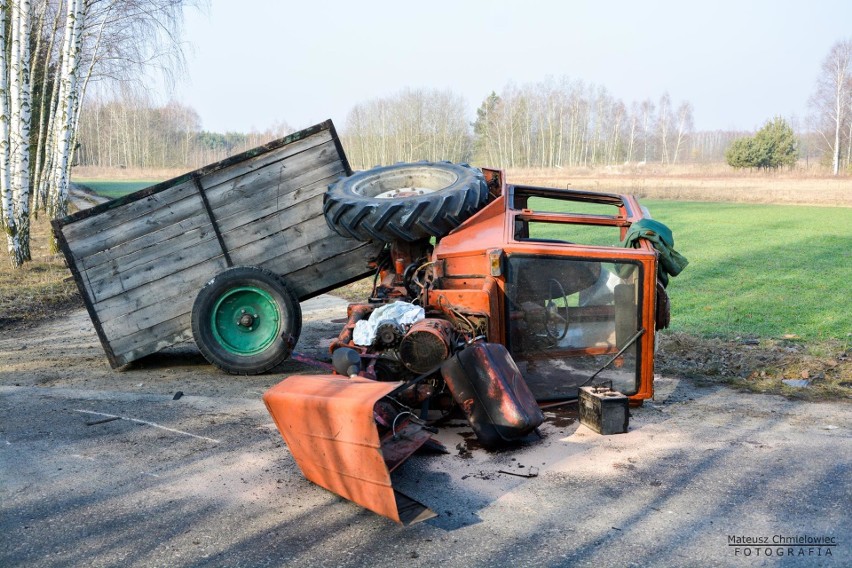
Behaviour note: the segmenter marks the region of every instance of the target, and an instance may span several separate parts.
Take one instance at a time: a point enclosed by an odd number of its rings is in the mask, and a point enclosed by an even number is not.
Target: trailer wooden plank
[[[87,271],[88,275],[97,277],[100,271],[114,271],[129,270],[140,264],[162,256],[161,247],[171,247],[170,241],[187,236],[202,240],[215,237],[208,219],[204,216],[198,215],[129,241],[87,257],[80,259],[81,268]]]
[[[79,260],[133,240],[193,217],[207,218],[201,198],[194,187],[195,194],[167,205],[160,209],[149,212],[145,217],[134,222],[82,237],[69,243],[72,254]]]
[[[128,291],[121,295],[112,297],[94,304],[102,324],[130,313],[147,306],[162,303],[167,310],[167,302],[161,301],[180,294],[188,294],[194,297],[203,285],[217,274],[228,268],[223,257],[216,257],[174,273],[174,278],[171,277],[150,282]]]
[[[145,330],[112,341],[111,343],[118,366],[126,364],[139,358],[156,352],[181,342],[191,340],[192,336],[190,321],[190,314],[186,313],[153,326]]]
[[[163,297],[160,301],[130,312],[120,317],[104,322],[103,327],[106,334],[110,337],[112,342],[118,341],[127,336],[143,331],[161,323],[182,315],[191,313],[196,294],[190,293],[173,293],[167,297]],[[167,305],[164,309],[163,303]]]
[[[244,225],[223,235],[236,264],[248,265],[257,263],[257,259],[273,257],[305,246],[315,240],[329,236],[324,217],[308,204],[303,203],[289,209],[288,213],[276,212],[250,225]],[[298,225],[286,226],[287,218],[296,213],[303,219]],[[322,196],[316,196],[314,200],[322,200]]]
[[[165,279],[174,280],[177,274],[185,269],[222,256],[221,249],[216,239],[209,239],[195,242],[185,237],[169,240],[171,246],[163,248],[163,255],[146,263],[136,266],[131,270],[123,270],[96,280],[89,279],[94,301],[98,303],[136,288]]]
[[[336,255],[328,259],[321,264],[314,264],[293,272],[288,273],[286,277],[287,281],[301,302],[348,283],[355,281],[370,275],[373,272],[366,268],[363,272],[352,274],[352,268],[353,260],[366,258],[371,253],[376,250],[376,245],[370,243],[366,243],[344,255]],[[335,278],[330,275],[344,272],[353,276],[345,279],[339,277]]]
[[[323,239],[311,241],[305,246],[277,256],[262,255],[255,259],[257,265],[277,273],[287,275],[307,267],[313,264],[323,263],[332,258],[344,255],[350,255],[346,261],[348,265],[360,264],[364,271],[369,271],[368,264],[368,256],[376,256],[382,245],[366,246],[356,252],[350,252],[365,243],[340,238],[336,236],[330,236]]]
[[[119,277],[122,272],[130,271],[159,259],[166,260],[177,251],[179,252],[193,242],[215,241],[216,236],[210,228],[208,220],[201,216],[196,216],[133,240],[120,244],[100,253],[81,259],[88,280],[93,287],[102,279]],[[290,201],[296,205],[280,209],[279,216],[287,215],[294,219],[303,218],[307,213],[305,209],[290,209],[301,204],[304,199],[312,198],[311,206],[321,213],[322,208],[322,196],[329,180],[336,179],[335,175],[341,171],[331,166],[316,175],[331,174],[288,193],[299,195]],[[233,215],[220,222],[221,231],[225,231],[234,226],[244,226],[252,223],[265,222],[265,218],[276,213],[276,209],[285,205],[269,199],[262,209],[245,211],[240,214]],[[314,177],[312,174],[302,178],[306,181]],[[103,299],[99,291],[98,300]],[[235,242],[232,246],[241,246]]]
[[[239,178],[248,176],[261,170],[277,170],[281,167],[270,168],[269,166],[277,165],[286,160],[288,164],[292,162],[294,158],[319,146],[325,148],[330,142],[333,147],[334,143],[330,131],[324,131],[310,137],[300,140],[264,154],[257,156],[223,169],[200,176],[201,184],[208,192],[218,186],[225,185]]]
[[[342,165],[337,161],[319,167],[302,171],[288,171],[292,175],[297,175],[293,179],[285,181],[269,180],[265,184],[253,186],[251,198],[238,199],[211,206],[222,233],[240,224],[261,218],[276,209],[284,209],[310,195],[324,194],[328,185],[340,177],[343,173]]]
[[[104,215],[89,217],[63,226],[63,230],[69,242],[78,244],[82,240],[90,240],[105,232],[133,224],[133,221],[143,219],[154,211],[160,210],[188,197],[197,196],[197,190],[191,182],[187,181],[140,199],[111,209]]]
[[[290,192],[279,199],[271,198],[265,204],[256,208],[237,212],[219,219],[219,225],[223,236],[233,231],[242,229],[249,225],[259,223],[277,213],[281,214],[283,222],[289,225],[297,224],[306,218],[311,218],[322,213],[322,199],[329,181],[337,178],[333,172],[330,176],[319,179],[294,191]],[[311,200],[310,210],[298,207],[306,200]]]
[[[205,180],[200,180],[212,209],[236,207],[242,208],[256,200],[265,190],[271,187],[281,193],[299,188],[299,177],[332,164],[336,164],[341,171],[345,167],[334,153],[334,142],[327,142],[286,159],[275,163],[264,169],[233,178],[224,183],[213,186],[205,184]],[[280,187],[286,183],[286,188]]]

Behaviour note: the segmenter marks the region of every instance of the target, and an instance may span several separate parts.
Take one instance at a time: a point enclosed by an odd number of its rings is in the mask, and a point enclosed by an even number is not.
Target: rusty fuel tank
[[[502,344],[486,343],[476,343],[467,347],[445,362],[440,371],[455,400],[461,407],[482,444],[490,450],[525,437],[544,421],[544,416],[527,384],[506,348]]]

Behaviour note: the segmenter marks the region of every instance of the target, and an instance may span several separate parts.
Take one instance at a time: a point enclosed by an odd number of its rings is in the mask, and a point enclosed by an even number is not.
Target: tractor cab
[[[657,294],[666,294],[657,284],[657,254],[649,242],[641,239],[635,249],[621,245],[629,225],[649,216],[632,196],[511,185],[502,186],[501,195],[435,245],[434,259],[440,273],[434,296],[446,296],[452,308],[475,317],[475,304],[464,299],[476,295],[460,291],[481,290],[495,309],[488,314],[488,340],[505,344],[538,401],[549,401],[577,397],[579,386],[604,384],[629,396],[634,405],[652,396],[653,354]]]

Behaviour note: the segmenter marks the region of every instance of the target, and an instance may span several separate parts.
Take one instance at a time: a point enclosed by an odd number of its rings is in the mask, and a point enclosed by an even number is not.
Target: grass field
[[[852,330],[852,311],[848,308],[852,293],[852,210],[843,208],[660,201],[643,200],[655,218],[667,224],[674,232],[676,249],[689,259],[690,264],[682,274],[670,281],[669,289],[673,307],[673,330],[706,336],[783,338],[793,336],[806,340],[836,339],[849,341]]]

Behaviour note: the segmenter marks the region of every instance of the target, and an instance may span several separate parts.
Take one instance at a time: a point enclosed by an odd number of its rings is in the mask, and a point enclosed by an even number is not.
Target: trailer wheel
[[[231,374],[246,375],[261,374],[277,366],[289,357],[301,331],[301,312],[298,300],[279,276],[267,270],[254,267],[235,267],[222,272],[204,286],[196,297],[192,312],[192,330],[196,344],[206,359],[219,368]]]
[[[341,236],[366,241],[390,242],[397,240],[411,242],[430,237],[442,237],[475,213],[486,203],[488,196],[487,184],[481,171],[466,164],[420,162],[398,164],[359,172],[330,185],[324,199],[324,215],[329,226]]]

